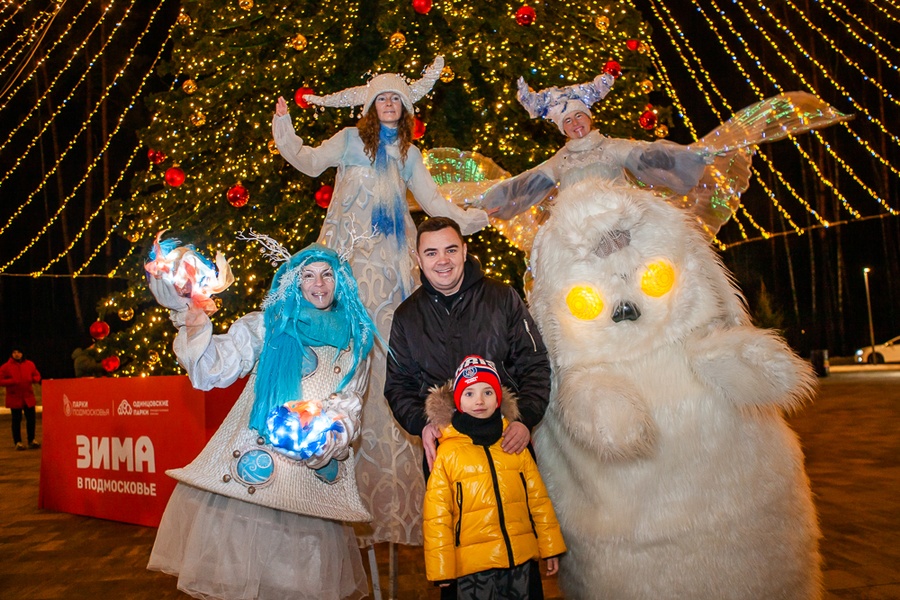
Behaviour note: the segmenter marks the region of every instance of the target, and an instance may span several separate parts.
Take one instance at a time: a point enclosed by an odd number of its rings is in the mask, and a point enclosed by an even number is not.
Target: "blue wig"
[[[302,377],[314,371],[317,366],[317,359],[310,347],[331,346],[340,349],[350,348],[353,354],[353,364],[344,376],[336,391],[342,391],[371,350],[377,330],[359,297],[357,283],[349,266],[339,258],[336,252],[320,244],[312,244],[294,255],[277,270],[270,290],[263,304],[265,329],[265,338],[256,376],[254,405],[251,412],[249,426],[269,441],[266,420],[270,410],[289,401],[302,399]],[[334,299],[329,311],[318,309],[303,297],[300,287],[303,267],[316,262],[326,262],[336,275]]]

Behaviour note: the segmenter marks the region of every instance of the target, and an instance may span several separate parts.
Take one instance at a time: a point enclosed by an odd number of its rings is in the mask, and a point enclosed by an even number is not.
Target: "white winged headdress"
[[[340,107],[363,106],[363,113],[367,112],[377,95],[384,92],[392,92],[400,95],[404,106],[410,114],[414,112],[413,104],[430,92],[435,83],[439,78],[444,65],[444,60],[442,56],[437,56],[433,62],[426,69],[422,78],[415,81],[409,81],[404,77],[395,73],[387,73],[378,75],[369,80],[365,85],[353,87],[325,96],[320,96],[308,94],[303,97],[309,103],[321,106],[332,107]]]

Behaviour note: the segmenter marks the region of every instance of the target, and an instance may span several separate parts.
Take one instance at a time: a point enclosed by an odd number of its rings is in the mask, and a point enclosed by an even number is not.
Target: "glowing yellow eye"
[[[567,305],[570,311],[576,318],[584,320],[590,320],[595,318],[599,315],[603,308],[603,301],[600,295],[590,286],[579,285],[572,288],[567,295],[566,300]]]
[[[641,279],[641,289],[648,295],[654,297],[661,297],[670,291],[674,285],[675,277],[675,271],[673,266],[667,262],[659,261],[648,265]]]

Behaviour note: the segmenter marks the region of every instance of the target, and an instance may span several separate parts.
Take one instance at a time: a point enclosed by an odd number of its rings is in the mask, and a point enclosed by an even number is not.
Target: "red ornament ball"
[[[424,136],[426,129],[426,124],[422,120],[415,116],[414,123],[412,133],[412,139],[417,140]]]
[[[177,187],[184,183],[185,179],[185,173],[180,167],[171,167],[165,171],[165,180],[167,184],[173,187]]]
[[[90,334],[93,338],[97,340],[101,340],[108,336],[110,332],[110,327],[106,322],[98,320],[90,325],[89,330]]]
[[[634,51],[638,50],[640,46],[640,41],[636,39],[628,39],[626,42],[626,46],[629,50]]]
[[[609,74],[615,78],[621,77],[621,68],[619,63],[613,60],[609,60],[603,67],[603,72]]]
[[[242,207],[248,203],[249,199],[249,192],[242,184],[236,184],[230,188],[227,193],[227,198],[230,204],[235,207],[238,208]]]
[[[148,151],[148,158],[151,163],[155,165],[159,165],[165,161],[167,157],[165,153],[161,151],[150,148]]]
[[[333,187],[329,185],[323,185],[315,193],[315,200],[317,205],[322,208],[328,208],[331,202],[333,193]]]
[[[412,0],[412,5],[415,11],[420,14],[427,14],[431,10],[432,6],[432,0]]]
[[[657,117],[655,113],[651,110],[647,110],[641,114],[639,118],[639,125],[644,129],[649,130],[654,129],[657,123]]]
[[[314,90],[308,87],[302,87],[297,89],[294,96],[295,103],[300,107],[305,109],[311,107],[311,104],[303,98],[304,95],[313,94]]]
[[[518,25],[523,26],[529,26],[533,24],[536,18],[536,12],[531,6],[524,5],[518,9],[515,14],[515,19]]]
[[[104,369],[108,372],[112,372],[119,368],[120,364],[120,360],[117,355],[112,355],[102,359],[101,364]]]

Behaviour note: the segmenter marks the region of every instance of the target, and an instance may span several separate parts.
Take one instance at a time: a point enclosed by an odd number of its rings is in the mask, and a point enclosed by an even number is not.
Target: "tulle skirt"
[[[196,598],[225,600],[286,599],[332,600],[364,598],[368,593],[368,584],[352,527],[342,523],[277,510],[222,496],[178,483],[164,513],[147,568],[178,576],[178,589]]]

